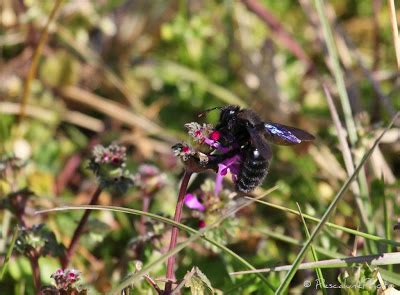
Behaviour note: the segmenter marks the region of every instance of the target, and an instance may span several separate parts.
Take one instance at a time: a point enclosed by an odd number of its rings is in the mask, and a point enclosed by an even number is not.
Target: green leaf
[[[190,288],[191,292],[192,295],[204,295],[213,294],[214,292],[210,282],[204,273],[203,274],[199,268],[195,266],[196,267],[193,267],[191,271],[186,274],[184,278],[185,282],[185,287]]]
[[[52,231],[47,228],[45,224],[36,224],[29,228],[24,228],[20,230],[17,239],[15,243],[15,247],[20,253],[29,256],[33,248],[40,256],[45,256],[50,255],[56,257],[60,256],[64,253],[64,248],[62,244],[58,243],[55,235]]]

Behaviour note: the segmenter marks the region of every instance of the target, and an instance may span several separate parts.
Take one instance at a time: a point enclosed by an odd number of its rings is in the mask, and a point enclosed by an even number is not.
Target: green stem
[[[325,280],[323,276],[322,272],[320,268],[317,268],[315,269],[319,282],[321,282],[321,286],[322,292],[324,295],[328,295],[327,294],[325,283]],[[310,233],[308,229],[307,224],[302,213],[300,205],[296,202],[298,209],[298,211],[301,217],[302,222],[304,226],[307,239],[311,238],[310,237]],[[314,247],[314,246],[309,247],[311,248],[312,255],[315,262],[318,262],[318,256]]]

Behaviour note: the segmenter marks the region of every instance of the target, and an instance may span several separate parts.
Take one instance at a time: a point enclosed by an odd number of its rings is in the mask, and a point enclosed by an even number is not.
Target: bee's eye
[[[233,116],[235,113],[234,109],[233,111],[232,109],[230,112],[229,110],[229,115]]]

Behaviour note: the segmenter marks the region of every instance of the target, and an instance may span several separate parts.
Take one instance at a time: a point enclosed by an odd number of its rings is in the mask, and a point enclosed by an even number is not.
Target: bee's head
[[[240,110],[240,106],[230,105],[222,108],[221,107],[220,117],[219,121],[216,127],[217,130],[222,128],[226,128],[229,130],[233,129],[234,126],[237,120],[237,117]]]
[[[240,110],[240,107],[235,105],[227,105],[229,106],[220,107],[216,107],[206,110],[199,114],[199,118],[205,115],[209,112],[218,109],[221,111],[220,114],[219,122],[217,124],[216,128],[217,130],[226,129],[231,130],[236,122],[237,116]]]

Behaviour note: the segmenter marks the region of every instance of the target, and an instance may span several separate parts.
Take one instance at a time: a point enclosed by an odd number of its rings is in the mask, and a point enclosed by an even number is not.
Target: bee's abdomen
[[[257,149],[251,147],[242,153],[242,162],[240,167],[240,171],[236,183],[236,190],[242,192],[247,193],[253,190],[262,183],[267,173],[268,169],[269,161],[263,158],[260,154]]]

